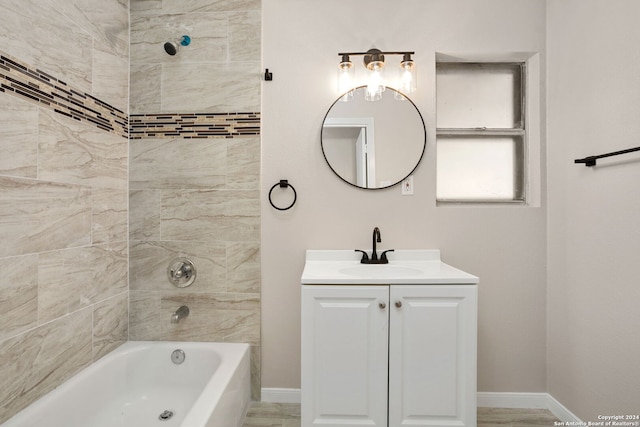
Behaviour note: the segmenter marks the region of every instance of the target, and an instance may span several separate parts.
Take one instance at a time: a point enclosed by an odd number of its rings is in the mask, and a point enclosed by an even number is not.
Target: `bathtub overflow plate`
[[[172,418],[174,414],[173,411],[167,410],[165,410],[160,414],[158,418],[162,421],[166,421]]]
[[[171,359],[174,364],[181,364],[185,361],[186,356],[184,351],[180,349],[177,349],[173,351],[171,355]]]

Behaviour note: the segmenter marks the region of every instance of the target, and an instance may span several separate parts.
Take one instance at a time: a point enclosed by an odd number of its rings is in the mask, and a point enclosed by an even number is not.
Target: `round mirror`
[[[426,146],[426,132],[423,118],[415,105],[411,100],[392,88],[387,88],[383,93],[381,100],[371,102],[364,99],[366,87],[355,88],[352,101],[341,102],[342,97],[334,102],[324,119],[321,135],[321,143],[324,156],[327,162],[336,175],[349,184],[366,189],[378,189],[385,188],[398,184],[415,170],[423,156]]]

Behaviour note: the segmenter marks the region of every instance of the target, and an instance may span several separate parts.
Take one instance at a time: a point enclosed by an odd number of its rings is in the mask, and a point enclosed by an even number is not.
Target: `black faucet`
[[[380,231],[378,227],[373,228],[372,243],[372,250],[371,261],[376,261],[378,260],[378,256],[376,250],[376,242],[380,243],[381,241],[381,236]]]
[[[371,259],[365,251],[357,249],[355,251],[363,254],[360,262],[364,264],[388,264],[388,261],[386,253],[394,251],[393,249],[383,251],[379,259],[376,249],[376,243],[381,243],[381,235],[379,227],[375,227],[373,231],[372,240],[372,250]]]

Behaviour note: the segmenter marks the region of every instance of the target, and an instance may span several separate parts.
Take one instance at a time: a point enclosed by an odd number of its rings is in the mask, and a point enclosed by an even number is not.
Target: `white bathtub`
[[[250,400],[250,377],[249,344],[173,342],[142,342],[130,341],[88,367],[4,423],[1,427],[192,427],[240,427]],[[174,364],[170,357],[175,349],[182,349],[186,356],[183,364]],[[158,416],[166,410],[174,413],[169,420],[160,420]]]

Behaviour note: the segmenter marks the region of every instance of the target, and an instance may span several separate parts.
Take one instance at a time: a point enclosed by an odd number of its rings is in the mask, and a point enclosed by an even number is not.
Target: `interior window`
[[[437,201],[459,203],[485,203],[525,202],[526,151],[525,100],[525,63],[501,63],[439,62],[436,64],[437,104]]]

